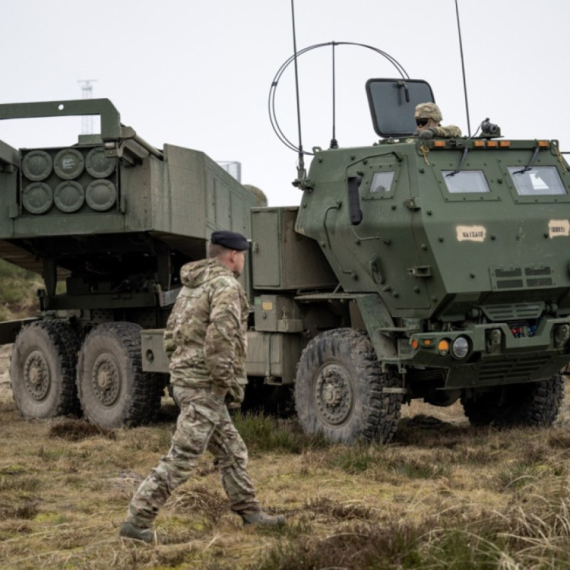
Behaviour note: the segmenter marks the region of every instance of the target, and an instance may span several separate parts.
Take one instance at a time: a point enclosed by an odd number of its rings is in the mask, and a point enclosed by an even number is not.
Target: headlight
[[[469,350],[469,342],[466,337],[460,336],[455,339],[452,344],[451,350],[454,357],[458,359],[464,358],[468,354]]]

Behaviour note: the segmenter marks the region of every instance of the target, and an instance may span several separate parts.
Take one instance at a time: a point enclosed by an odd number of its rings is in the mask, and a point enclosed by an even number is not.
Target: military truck
[[[96,115],[101,117],[101,135],[80,135],[76,145],[53,148],[16,149],[0,141],[0,258],[42,275],[45,286],[39,293],[40,315],[37,319],[0,323],[0,343],[15,342],[11,362],[11,383],[16,403],[23,416],[42,418],[82,411],[88,419],[99,425],[137,424],[151,420],[157,411],[168,377],[143,371],[141,364],[141,330],[164,326],[180,287],[179,269],[186,262],[204,257],[206,242],[212,230],[229,229],[250,235],[250,208],[260,204],[259,199],[202,152],[169,145],[160,150],[147,143],[132,128],[122,125],[117,109],[106,99],[0,105],[0,119]]]
[[[435,99],[426,81],[378,79],[367,82],[366,89],[374,127],[381,140],[370,147],[315,149],[308,175],[295,181],[303,193],[299,208],[259,208],[252,210],[252,281],[254,300],[254,322],[249,334],[248,375],[277,386],[294,385],[295,405],[300,422],[308,434],[322,433],[331,441],[349,443],[360,439],[388,441],[396,430],[402,403],[418,398],[437,406],[448,406],[460,400],[472,425],[549,426],[555,420],[563,395],[564,382],[559,370],[570,360],[570,271],[567,253],[570,242],[570,173],[556,140],[511,140],[502,138],[499,126],[483,120],[479,136],[426,140],[415,137],[414,105]],[[160,333],[143,335],[143,368],[164,372],[168,363],[160,353]]]
[[[254,307],[248,335],[247,370],[253,386],[274,387],[273,399],[284,398],[292,386],[299,421],[307,434],[321,433],[332,442],[389,441],[396,429],[402,404],[418,398],[437,406],[448,406],[460,400],[472,424],[548,426],[555,420],[563,395],[563,379],[559,371],[570,359],[570,271],[566,254],[570,239],[569,170],[555,140],[513,140],[502,138],[498,127],[485,120],[478,136],[425,140],[415,137],[414,106],[434,99],[430,85],[420,80],[374,79],[365,84],[374,127],[381,139],[372,145],[353,148],[316,148],[308,174],[295,180],[303,195],[299,207],[251,209],[251,247],[246,282]],[[77,377],[80,400],[91,390],[97,413],[85,411],[89,420],[112,427],[132,418],[118,410],[147,379],[167,373],[168,361],[162,349],[162,330],[151,320],[139,322],[141,341],[131,350],[89,349],[98,329],[116,331],[117,325],[107,312],[107,320],[93,327],[81,344]],[[29,400],[43,401],[44,370],[35,351],[17,378],[22,331],[15,344],[12,372],[13,385],[22,384]],[[44,314],[61,327],[87,321],[85,309],[78,309],[71,298],[66,305],[42,305]],[[22,185],[16,176],[12,193],[19,201],[2,211],[21,213]],[[134,383],[130,369],[136,355],[141,358],[142,379]],[[48,269],[62,262],[28,248]],[[63,369],[72,371],[74,348],[58,359]],[[52,278],[42,296],[54,301]],[[161,227],[162,240],[173,230]],[[101,271],[106,258],[98,256]],[[174,241],[181,248],[184,236]],[[114,311],[122,310],[120,298]],[[37,228],[36,236],[49,228]],[[45,327],[45,318],[35,328]]]

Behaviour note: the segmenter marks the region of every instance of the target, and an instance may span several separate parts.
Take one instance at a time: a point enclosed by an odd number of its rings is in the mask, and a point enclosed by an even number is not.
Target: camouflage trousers
[[[159,464],[141,484],[130,503],[126,520],[141,527],[151,527],[154,519],[175,488],[185,482],[191,475],[200,457],[208,449],[214,456],[216,465],[220,470],[223,487],[229,499],[231,508],[235,513],[260,511],[253,484],[246,470],[248,455],[246,446],[232,422],[225,404],[214,397],[209,390],[186,388],[175,386],[173,394],[181,409],[176,428],[168,454],[162,458]]]

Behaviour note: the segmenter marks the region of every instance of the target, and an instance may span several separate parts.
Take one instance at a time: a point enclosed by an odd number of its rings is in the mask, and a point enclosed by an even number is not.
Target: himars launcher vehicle
[[[298,417],[307,434],[322,432],[331,441],[349,443],[359,439],[388,441],[396,429],[402,403],[418,398],[443,407],[460,400],[472,424],[549,426],[555,420],[564,390],[560,371],[570,359],[570,173],[556,141],[502,139],[498,128],[486,121],[480,136],[425,140],[414,137],[414,106],[434,98],[428,85],[420,80],[370,80],[366,87],[375,129],[382,139],[371,147],[316,149],[307,178],[297,181],[303,193],[300,207],[256,208],[254,196],[226,177],[203,154],[167,146],[159,152],[118,122],[118,118],[102,120],[102,137],[65,149],[0,149],[0,257],[44,274],[40,319],[24,327],[16,338],[10,371],[16,403],[25,416],[47,417],[75,409],[76,387],[85,415],[96,424],[110,427],[149,420],[158,405],[168,363],[161,346],[162,328],[177,291],[176,273],[183,262],[203,256],[209,231],[217,227],[242,231],[252,239],[249,268],[244,280],[253,305],[248,341],[247,368],[253,385],[293,387]],[[0,118],[43,115],[52,103],[0,107]],[[0,326],[3,342],[13,341],[18,322]],[[57,294],[56,281],[66,277],[66,293]]]

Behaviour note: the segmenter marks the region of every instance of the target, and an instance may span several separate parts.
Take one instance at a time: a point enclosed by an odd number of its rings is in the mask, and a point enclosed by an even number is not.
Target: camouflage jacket
[[[226,390],[236,382],[243,385],[247,383],[245,368],[246,329],[249,307],[246,296],[239,282],[227,267],[213,258],[185,264],[181,270],[181,279],[184,286],[179,295],[169,318],[164,336],[164,348],[170,359],[171,381],[174,385],[199,388],[215,386]]]
[[[447,126],[442,126],[430,127],[434,132],[435,137],[449,138],[456,137],[461,137],[462,135],[460,128],[455,125],[449,125]]]

